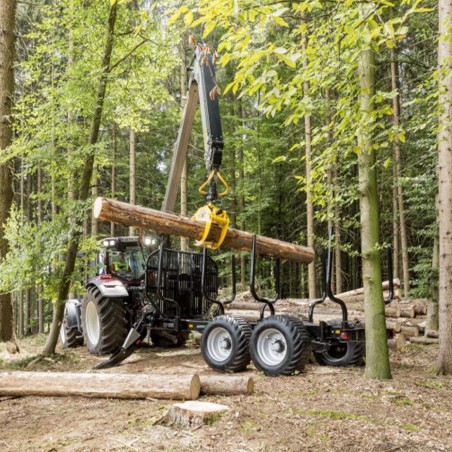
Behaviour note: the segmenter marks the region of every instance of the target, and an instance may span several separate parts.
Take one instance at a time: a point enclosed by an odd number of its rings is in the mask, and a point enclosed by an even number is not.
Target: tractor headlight
[[[115,244],[115,240],[110,240],[109,242],[109,246],[114,246]]]
[[[145,237],[144,240],[144,245],[147,246],[155,245],[156,243],[156,239],[155,239],[151,237]]]
[[[109,245],[109,241],[108,240],[104,240],[103,242],[103,246],[106,247],[110,246]]]

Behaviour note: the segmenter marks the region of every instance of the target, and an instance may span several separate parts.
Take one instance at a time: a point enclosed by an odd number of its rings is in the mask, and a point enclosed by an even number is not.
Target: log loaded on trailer
[[[258,295],[256,289],[256,260],[258,255],[274,257],[278,265],[280,259],[306,263],[312,262],[315,253],[309,248],[229,228],[229,219],[220,202],[230,189],[220,172],[224,147],[212,54],[210,48],[203,44],[197,44],[189,82],[187,99],[176,144],[164,201],[161,211],[132,205],[109,199],[97,198],[93,214],[99,219],[152,230],[162,234],[178,235],[194,239],[203,249],[202,253],[180,251],[166,248],[163,239],[158,249],[150,253],[146,261],[138,315],[123,343],[109,359],[95,367],[104,368],[116,365],[129,356],[147,336],[183,338],[192,330],[202,332],[201,351],[207,364],[216,371],[233,372],[244,370],[252,360],[256,367],[267,375],[290,375],[303,369],[312,350],[321,364],[342,365],[358,363],[363,357],[364,327],[348,323],[346,306],[329,293],[327,295],[342,307],[342,319],[332,324],[312,322],[314,306],[326,298],[314,304],[310,312],[310,322],[305,323],[293,316],[275,315],[274,305],[279,295],[270,300]],[[259,321],[247,322],[242,318],[224,314],[224,305],[232,302],[235,297],[235,261],[232,257],[232,297],[220,300],[218,287],[219,275],[218,265],[208,253],[208,249],[216,249],[222,245],[234,249],[251,251],[250,290],[253,297],[262,304]],[[207,203],[190,219],[173,214],[181,174],[186,155],[195,112],[199,100],[200,105],[205,147],[205,159],[209,177],[199,190],[207,198]],[[213,305],[219,314],[212,320],[207,319]],[[264,318],[266,309],[271,315]],[[224,191],[217,191],[220,183]]]

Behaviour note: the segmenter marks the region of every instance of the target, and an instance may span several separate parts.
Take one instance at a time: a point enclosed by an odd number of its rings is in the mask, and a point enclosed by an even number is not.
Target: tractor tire
[[[288,376],[303,370],[306,363],[308,362],[311,350],[311,337],[301,321],[294,317],[279,315],[275,315],[266,318],[257,324],[253,332],[250,345],[251,357],[254,364],[258,370],[263,372],[266,376],[279,376],[283,375]]]
[[[128,325],[122,299],[103,297],[100,291],[95,287],[91,287],[84,298],[81,308],[81,317],[84,340],[89,352],[95,355],[105,355],[110,354],[120,348],[126,338],[128,331]]]
[[[241,318],[228,315],[222,315],[209,322],[203,332],[201,339],[201,351],[205,361],[211,368],[217,371],[230,373],[237,372],[244,370],[250,362],[249,344],[252,331],[250,325]]]
[[[75,348],[83,345],[83,337],[76,327],[68,328],[63,320],[60,331],[60,340],[63,348]]]
[[[314,355],[319,365],[341,367],[356,365],[357,366],[364,364],[365,346],[364,342],[338,342],[333,344],[329,350],[324,352],[314,352]],[[332,320],[327,322],[331,327],[340,327],[343,321],[339,320]]]
[[[65,311],[63,321],[61,326],[59,335],[61,344],[63,348],[75,348],[83,345],[83,334],[79,331],[77,327],[68,327],[66,318],[67,314],[67,309],[65,306]]]

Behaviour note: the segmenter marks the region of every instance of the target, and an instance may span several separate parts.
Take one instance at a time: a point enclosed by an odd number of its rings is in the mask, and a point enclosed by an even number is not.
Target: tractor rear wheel
[[[252,332],[251,328],[247,322],[240,318],[227,315],[222,315],[209,322],[203,332],[201,339],[201,351],[206,362],[209,366],[215,370],[223,372],[238,372],[244,370],[250,362],[249,343]]]
[[[364,362],[365,346],[364,342],[339,342],[332,344],[328,351],[321,352],[314,352],[314,355],[317,361],[320,365],[342,367],[356,365],[362,365]],[[332,320],[327,322],[330,326],[339,328],[343,325],[341,320]]]
[[[125,310],[123,304],[122,299],[103,297],[98,288],[92,286],[84,298],[81,308],[81,317],[83,333],[85,342],[90,353],[97,355],[104,355],[112,353],[122,345],[127,335],[128,330]]]
[[[255,328],[252,335],[250,347],[252,360],[258,370],[262,371],[265,375],[270,376],[291,375],[295,372],[302,371],[309,358],[311,347],[311,341],[310,336],[303,324],[300,320],[294,317],[276,315],[265,318]]]

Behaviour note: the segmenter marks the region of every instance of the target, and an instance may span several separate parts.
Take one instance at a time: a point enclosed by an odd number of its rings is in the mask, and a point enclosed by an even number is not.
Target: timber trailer
[[[278,294],[271,300],[260,296],[256,290],[256,236],[253,236],[250,263],[250,291],[254,299],[261,303],[260,316],[256,322],[247,322],[241,318],[225,314],[224,306],[234,300],[236,291],[234,256],[232,260],[232,297],[219,300],[219,271],[217,263],[208,255],[208,248],[215,249],[220,246],[227,232],[229,221],[226,212],[217,201],[228,192],[228,185],[219,172],[222,160],[223,140],[216,88],[214,64],[209,46],[198,43],[189,82],[187,100],[174,151],[173,159],[162,211],[174,211],[180,177],[187,152],[189,138],[196,108],[199,100],[204,137],[206,166],[210,171],[209,177],[199,190],[209,202],[192,217],[205,223],[205,232],[197,244],[204,247],[201,253],[174,250],[166,246],[163,237],[158,249],[150,253],[146,260],[144,274],[133,308],[126,306],[128,298],[117,297],[116,304],[121,304],[129,322],[134,321],[121,346],[116,349],[110,359],[97,365],[97,369],[115,366],[132,354],[147,339],[164,338],[175,344],[182,344],[191,330],[201,332],[201,352],[207,364],[215,370],[223,372],[236,372],[244,370],[252,360],[257,369],[270,376],[291,375],[303,369],[312,351],[321,364],[339,366],[362,363],[364,353],[364,325],[348,323],[346,305],[332,294],[330,285],[331,265],[331,250],[327,253],[323,297],[311,305],[307,323],[294,316],[275,315],[274,303],[278,300]],[[314,308],[328,298],[339,305],[342,311],[342,317],[339,321],[313,323]],[[98,329],[103,335],[107,325],[120,321],[124,333],[122,314],[109,318],[98,315]],[[217,241],[207,241],[212,223],[222,229]],[[218,181],[225,187],[222,193],[217,190]],[[214,306],[219,315],[210,320]],[[88,300],[96,299],[88,289]],[[277,258],[275,276],[279,266]],[[270,315],[265,317],[266,309]]]

